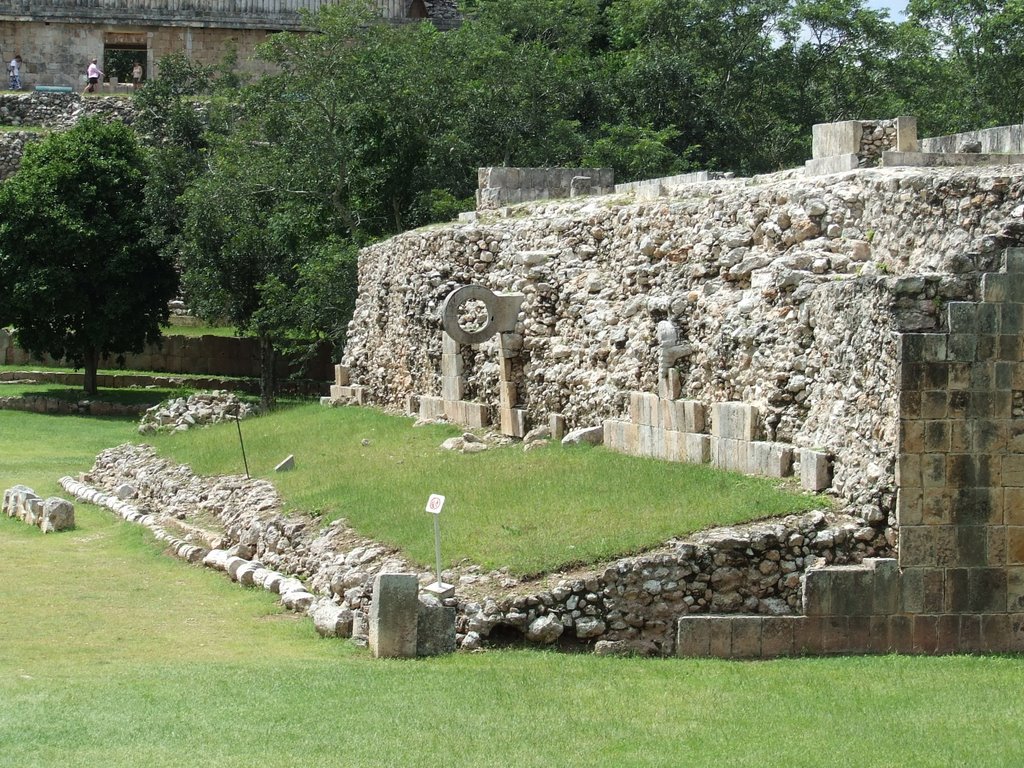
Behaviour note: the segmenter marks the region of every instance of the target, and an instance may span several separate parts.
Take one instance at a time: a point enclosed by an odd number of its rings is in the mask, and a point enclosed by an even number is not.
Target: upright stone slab
[[[381,573],[376,576],[374,582],[374,595],[370,611],[369,626],[369,645],[374,658],[390,657],[413,658],[417,652],[417,633],[419,606],[418,595],[418,581],[415,575]]]
[[[416,656],[432,656],[453,653],[456,648],[456,609],[445,605],[432,595],[425,595],[420,599],[419,606],[416,651]]]

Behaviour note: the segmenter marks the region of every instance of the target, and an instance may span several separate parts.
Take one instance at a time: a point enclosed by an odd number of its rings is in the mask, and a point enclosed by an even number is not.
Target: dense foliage
[[[0,323],[15,325],[19,344],[32,353],[64,358],[85,369],[85,393],[96,392],[96,372],[101,357],[142,350],[144,344],[160,339],[160,326],[168,317],[167,301],[174,296],[176,276],[171,263],[149,248],[145,237],[147,219],[142,202],[146,179],[145,157],[132,131],[120,123],[107,124],[87,118],[65,133],[54,133],[38,143],[28,145],[17,173],[0,185],[0,283],[4,288],[4,299],[0,303]]]
[[[483,0],[464,3],[466,23],[444,34],[428,24],[394,26],[378,22],[371,2],[354,0],[326,7],[310,21],[315,33],[277,33],[260,53],[277,71],[232,94],[233,108],[205,134],[195,131],[194,113],[174,106],[173,99],[200,92],[217,79],[175,59],[147,89],[173,130],[150,128],[161,149],[153,172],[162,185],[153,193],[155,230],[182,262],[189,299],[209,315],[226,317],[266,342],[267,355],[287,336],[326,337],[340,343],[354,294],[354,252],[364,243],[470,209],[478,166],[612,166],[619,182],[703,168],[752,174],[800,164],[810,153],[810,126],[832,120],[916,115],[924,135],[1017,122],[1024,79],[1024,8],[1018,0],[910,0],[908,20],[897,23],[859,0]]]

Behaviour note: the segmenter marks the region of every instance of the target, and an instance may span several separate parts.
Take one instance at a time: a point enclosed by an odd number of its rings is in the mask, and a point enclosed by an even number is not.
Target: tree
[[[147,247],[145,240],[146,220],[142,200],[146,181],[144,157],[133,132],[123,124],[84,119],[73,128],[26,147],[19,171],[0,185],[0,283],[5,289],[4,301],[0,303],[0,322],[15,326],[18,342],[31,353],[66,359],[85,370],[84,391],[95,395],[99,361],[107,356],[141,351],[145,344],[160,341],[160,325],[168,320],[167,302],[175,293],[176,276],[170,262]]]

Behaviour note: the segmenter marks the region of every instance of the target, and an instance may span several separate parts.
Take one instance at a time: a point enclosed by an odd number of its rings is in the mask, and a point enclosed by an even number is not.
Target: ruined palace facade
[[[261,67],[252,57],[255,47],[276,31],[303,29],[303,11],[316,12],[330,0],[0,0],[0,54],[6,62],[19,53],[24,61],[22,72],[23,86],[30,89],[38,85],[81,87],[89,60],[97,58],[108,77],[117,76],[118,66],[105,66],[105,62],[139,61],[150,78],[160,57],[181,50],[203,65],[216,65],[233,46],[241,66],[248,71],[259,72]],[[382,16],[394,22],[427,18],[442,27],[453,25],[457,17],[454,0],[376,0]],[[121,79],[127,79],[122,64]]]

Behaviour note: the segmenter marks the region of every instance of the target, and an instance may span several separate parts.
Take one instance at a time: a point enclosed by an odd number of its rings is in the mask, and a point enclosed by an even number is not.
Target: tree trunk
[[[261,393],[261,408],[265,411],[272,410],[276,404],[276,390],[277,386],[276,373],[276,353],[273,342],[269,334],[261,333],[258,337]]]
[[[84,353],[84,393],[89,396],[95,396],[98,390],[97,381],[97,376],[99,357],[98,350],[93,347],[88,347]]]

